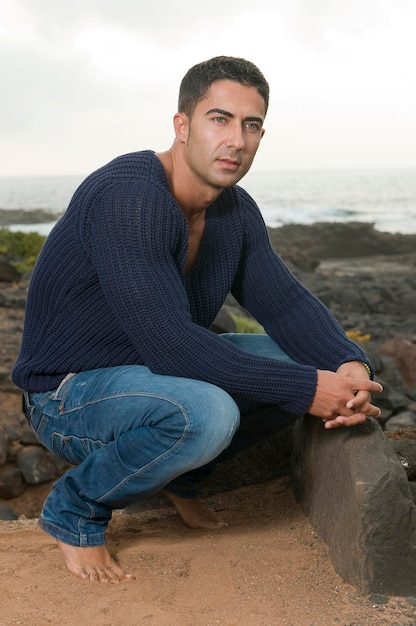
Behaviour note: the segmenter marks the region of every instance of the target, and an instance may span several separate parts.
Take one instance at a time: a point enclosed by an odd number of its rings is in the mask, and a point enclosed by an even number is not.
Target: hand
[[[371,393],[380,393],[383,388],[379,383],[369,380],[364,366],[356,361],[351,364],[344,364],[336,373],[325,370],[318,370],[318,381],[314,398],[308,410],[313,415],[322,418],[327,429],[342,426],[350,426],[365,422],[366,416],[379,417],[381,413],[380,409],[371,403]]]
[[[338,368],[337,373],[347,376],[354,379],[362,379],[364,375],[366,379],[368,376],[368,371],[361,361],[351,361],[343,364]],[[382,410],[378,409],[378,414],[371,413],[365,413],[365,403],[371,403],[371,394],[362,391],[357,393],[354,400],[347,404],[347,408],[353,409],[366,415],[371,415],[376,418],[380,416]],[[380,384],[381,390],[382,392],[382,387]]]

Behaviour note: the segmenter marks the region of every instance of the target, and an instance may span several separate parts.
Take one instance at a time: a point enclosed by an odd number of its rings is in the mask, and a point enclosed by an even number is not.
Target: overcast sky
[[[0,175],[87,174],[115,156],[138,149],[167,149],[173,141],[172,118],[176,110],[178,86],[185,72],[195,63],[220,54],[246,57],[258,65],[271,85],[271,103],[265,125],[266,131],[253,168],[258,170],[396,167],[416,167],[416,0],[212,0],[200,4],[195,0],[0,0]]]

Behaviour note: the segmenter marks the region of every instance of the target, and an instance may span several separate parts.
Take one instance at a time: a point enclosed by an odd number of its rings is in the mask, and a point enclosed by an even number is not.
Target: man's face
[[[205,98],[198,103],[190,120],[185,116],[183,139],[185,160],[192,171],[202,182],[216,188],[222,188],[231,186],[238,182],[249,170],[264,132],[263,123],[265,116],[265,102],[255,87],[244,86],[234,81],[220,80],[212,84]]]

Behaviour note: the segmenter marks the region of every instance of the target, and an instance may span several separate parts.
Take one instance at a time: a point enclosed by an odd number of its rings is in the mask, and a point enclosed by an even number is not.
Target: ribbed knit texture
[[[89,176],[76,191],[67,210],[50,234],[35,266],[27,298],[26,315],[21,351],[13,371],[13,380],[16,385],[31,392],[55,389],[67,373],[126,364],[144,364],[156,373],[200,379],[218,385],[229,393],[267,403],[277,403],[294,414],[304,413],[314,397],[318,368],[336,370],[341,363],[352,360],[368,360],[360,348],[348,339],[329,310],[296,280],[272,248],[258,207],[245,191],[238,186],[224,190],[207,211],[207,221],[199,256],[191,272],[185,278],[183,271],[187,253],[187,224],[180,208],[171,195],[163,167],[152,151],[143,151],[119,157]],[[286,364],[246,353],[208,330],[229,292],[265,327],[268,333],[299,365]]]

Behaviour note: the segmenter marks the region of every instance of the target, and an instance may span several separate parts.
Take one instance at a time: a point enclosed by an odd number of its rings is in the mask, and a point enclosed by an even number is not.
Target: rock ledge
[[[397,456],[386,439],[378,423],[370,417],[365,424],[348,429],[325,430],[319,420],[307,415],[296,423],[294,430],[292,465],[292,475],[295,496],[318,533],[328,546],[333,564],[338,574],[362,593],[369,593],[408,596],[415,596],[416,582],[416,507],[406,473]]]

